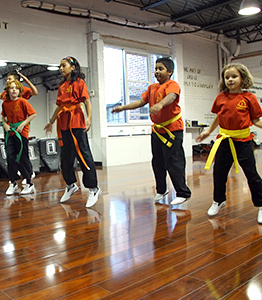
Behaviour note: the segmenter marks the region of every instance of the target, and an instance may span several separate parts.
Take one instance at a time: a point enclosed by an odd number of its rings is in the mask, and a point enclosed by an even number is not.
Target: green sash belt
[[[20,149],[20,150],[17,156],[15,161],[18,162],[19,162],[22,154],[23,147],[23,143],[22,138],[20,133],[16,131],[16,130],[23,121],[19,121],[21,122],[13,123],[9,123],[10,129],[7,133],[6,131],[5,138],[5,143],[7,147],[7,143],[9,136],[11,132],[14,132],[17,137],[20,141],[21,146]],[[7,150],[6,148],[6,152],[7,154]]]

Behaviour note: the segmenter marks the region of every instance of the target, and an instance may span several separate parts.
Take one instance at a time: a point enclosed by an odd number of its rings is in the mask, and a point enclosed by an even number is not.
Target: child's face
[[[18,89],[16,85],[13,81],[13,83],[11,83],[10,87],[8,93],[9,91],[9,96],[11,100],[17,100],[19,97],[20,92],[19,87]]]
[[[160,84],[162,84],[168,81],[170,78],[172,74],[172,70],[170,70],[168,71],[164,64],[160,63],[156,63],[155,70],[155,76],[157,80]]]
[[[65,59],[61,61],[60,66],[60,71],[61,75],[67,79],[67,80],[70,79],[71,75],[71,73],[75,68],[75,66],[71,66],[69,62]]]
[[[227,69],[224,74],[224,79],[226,87],[228,88],[230,93],[240,93],[241,91],[241,86],[242,80],[240,72],[234,67],[232,68]]]
[[[15,81],[15,79],[14,75],[8,75],[6,82],[7,83],[11,81]]]

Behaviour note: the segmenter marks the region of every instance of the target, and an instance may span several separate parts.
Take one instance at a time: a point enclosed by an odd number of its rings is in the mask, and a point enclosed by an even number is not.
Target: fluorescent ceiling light
[[[261,7],[260,9],[258,1],[254,0],[243,0],[240,6],[238,13],[242,15],[251,15],[259,13],[261,11]]]
[[[6,66],[8,64],[4,61],[0,60],[0,66]]]
[[[57,66],[49,66],[46,68],[50,71],[55,71],[59,70],[59,67]]]

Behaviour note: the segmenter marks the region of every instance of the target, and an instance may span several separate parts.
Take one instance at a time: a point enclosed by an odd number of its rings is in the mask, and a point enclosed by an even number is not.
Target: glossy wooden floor
[[[228,182],[228,197],[227,206],[214,218],[208,218],[206,212],[212,201],[212,171],[204,171],[204,157],[196,157],[187,161],[187,180],[193,194],[191,200],[181,206],[171,207],[169,203],[175,195],[169,180],[170,193],[161,204],[155,205],[152,201],[154,193],[154,182],[150,163],[137,164],[99,169],[98,173],[99,181],[103,194],[93,209],[86,209],[87,190],[83,187],[65,204],[60,204],[59,200],[63,193],[64,183],[60,173],[38,174],[34,180],[38,193],[27,197],[6,197],[5,192],[9,181],[3,178],[0,182],[0,224],[1,230],[0,265],[0,300],[15,299],[41,300],[60,299],[122,299],[157,299],[201,299],[243,299],[257,300],[262,298],[262,225],[256,224],[257,208],[253,207],[245,178],[242,171],[237,175],[231,170]],[[262,174],[262,150],[256,150],[258,171]]]

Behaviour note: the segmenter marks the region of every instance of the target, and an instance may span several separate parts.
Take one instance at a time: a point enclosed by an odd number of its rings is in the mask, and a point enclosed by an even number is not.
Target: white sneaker
[[[180,197],[176,197],[173,201],[172,199],[171,205],[178,205],[183,203],[189,199],[189,198]]]
[[[30,194],[35,192],[35,188],[34,184],[26,184],[24,188],[21,192],[20,194],[23,195]]]
[[[220,204],[217,202],[213,201],[213,202],[207,213],[210,216],[214,216],[218,213],[220,209],[224,207],[226,205],[225,201]],[[261,216],[262,218],[262,215]]]
[[[6,195],[12,195],[16,192],[18,192],[18,187],[17,183],[10,183],[8,188],[6,192]]]
[[[67,186],[63,195],[61,199],[60,198],[60,202],[64,202],[70,199],[71,196],[78,191],[79,188],[78,187],[74,182],[73,187],[70,188]]]
[[[35,176],[35,172],[33,172],[31,176],[31,180],[35,178],[36,174]],[[26,185],[26,182],[27,184],[25,177],[22,181],[22,185]]]
[[[154,197],[153,201],[156,202],[160,201],[163,197],[169,193],[169,192],[168,188],[164,194],[162,194],[156,193],[155,197]]]
[[[262,207],[259,207],[257,219],[257,222],[260,224],[262,224]]]
[[[100,188],[101,187],[97,187],[97,188],[96,192],[93,191],[89,189],[89,194],[88,199],[86,203],[86,207],[90,207],[94,205],[98,200],[99,197],[102,192]]]

